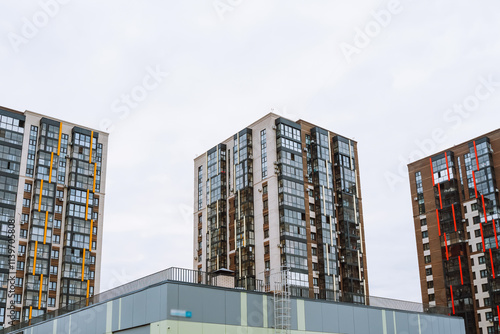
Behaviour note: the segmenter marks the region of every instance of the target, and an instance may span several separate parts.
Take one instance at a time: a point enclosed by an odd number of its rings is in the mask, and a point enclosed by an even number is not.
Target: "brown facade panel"
[[[476,327],[468,328],[468,333],[475,331],[479,333],[478,310],[490,310],[496,318],[496,305],[493,296],[490,296],[491,306],[479,307],[474,290],[474,284],[479,285],[478,280],[481,278],[472,276],[472,265],[478,270],[478,263],[472,263],[472,256],[485,254],[486,259],[490,258],[488,252],[475,251],[475,244],[471,247],[468,243],[475,243],[469,239],[478,237],[471,232],[467,232],[467,228],[475,231],[480,225],[486,231],[492,231],[491,222],[485,222],[482,213],[482,202],[478,202],[478,214],[466,213],[464,209],[464,203],[475,201],[475,190],[469,187],[467,179],[467,172],[471,167],[466,168],[465,155],[472,152],[472,173],[479,173],[483,167],[475,170],[476,158],[473,146],[474,141],[481,143],[483,138],[488,138],[492,148],[489,158],[483,153],[478,154],[486,161],[491,161],[491,166],[494,171],[494,179],[499,180],[500,174],[500,130],[496,130],[437,153],[431,156],[412,163],[408,166],[415,230],[421,286],[422,298],[424,303],[428,303],[428,290],[425,272],[425,268],[424,253],[422,238],[422,228],[420,224],[420,216],[425,217],[427,223],[434,288],[436,305],[451,306],[450,284],[453,288],[454,300],[462,296],[455,291],[460,290],[460,280],[451,282],[445,277],[445,268],[453,268],[453,258],[446,258],[446,249],[452,250],[451,241],[447,238],[449,246],[445,248],[444,243],[444,232],[440,233],[441,223],[438,227],[437,211],[441,215],[441,219],[450,219],[450,215],[446,216],[446,211],[452,206],[458,216],[464,219],[455,221],[458,231],[462,230],[464,241],[459,240],[455,247],[461,247],[458,256],[455,252],[455,258],[459,256],[462,262],[462,268],[466,268],[469,273],[465,279],[471,282],[469,287],[465,282],[465,288],[472,292],[471,311],[462,311],[463,305],[455,303],[462,316],[475,318]],[[446,165],[445,169],[454,169],[454,179],[450,177],[448,182],[445,175],[445,180],[438,183],[433,177],[432,173],[437,171],[431,169],[431,158],[444,160],[444,157],[448,157],[452,166]],[[415,175],[418,171],[421,174],[425,212],[421,214],[419,210],[418,196]],[[451,204],[445,200],[450,190],[456,191]],[[468,221],[464,220],[466,215],[480,219],[479,225],[472,222],[472,218]],[[491,269],[489,269],[488,285],[492,283]],[[490,268],[490,261],[485,261],[486,268]],[[480,182],[495,182],[484,179]],[[498,192],[496,192],[496,199],[498,202]],[[440,166],[438,171],[444,170]],[[486,332],[484,326],[481,331]],[[494,246],[492,251],[497,252]],[[497,212],[499,208],[494,208]]]

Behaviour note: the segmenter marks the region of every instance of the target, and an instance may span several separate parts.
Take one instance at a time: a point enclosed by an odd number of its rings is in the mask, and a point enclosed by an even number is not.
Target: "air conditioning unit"
[[[277,128],[276,125],[273,125],[272,128],[274,130],[278,129]]]
[[[250,154],[248,157],[251,161],[253,159],[253,155]]]
[[[414,197],[414,201],[418,201],[418,197]]]
[[[334,166],[338,166],[338,163],[336,162],[335,161]]]
[[[272,163],[276,166],[279,164],[277,163],[279,162],[275,161]]]

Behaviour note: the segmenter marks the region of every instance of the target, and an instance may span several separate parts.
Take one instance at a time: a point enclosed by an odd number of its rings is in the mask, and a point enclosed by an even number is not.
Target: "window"
[[[269,229],[265,229],[264,232],[264,238],[269,238]]]
[[[315,219],[314,218],[310,218],[310,225],[315,226]]]
[[[48,300],[48,307],[55,307],[55,298],[53,298],[49,297]]]
[[[429,294],[428,296],[429,302],[435,301],[435,295],[433,294]]]
[[[424,255],[424,260],[426,264],[430,263],[431,261],[431,256],[429,255],[425,256]]]
[[[263,221],[264,219],[264,224],[268,224],[269,222],[269,218],[268,214],[266,214],[262,217],[264,218]]]
[[[92,249],[95,250],[97,248],[96,241],[92,241]]]
[[[55,205],[55,212],[58,213],[62,213],[62,206],[60,205]]]
[[[28,234],[28,233],[27,229],[21,229],[20,232],[20,238],[22,238],[26,239]]]
[[[53,238],[53,243],[58,244],[60,243],[60,236],[58,235],[54,235]]]
[[[316,233],[311,233],[311,240],[316,240]]]
[[[25,224],[29,222],[29,215],[27,214],[22,214],[21,224]]]
[[[314,204],[310,203],[309,206],[309,210],[310,212],[314,212],[315,211]]]
[[[423,231],[422,234],[422,238],[427,238],[428,236],[428,231]]]
[[[488,273],[487,270],[481,270],[480,272],[480,276],[481,278],[485,278],[488,277]]]
[[[482,252],[482,243],[477,243],[476,246],[478,252]]]
[[[21,294],[15,294],[14,297],[15,304],[21,304],[21,296],[22,298]]]
[[[99,199],[98,198],[94,198],[94,204],[93,202],[94,207],[98,207],[99,205]]]
[[[490,306],[491,305],[490,300],[490,298],[484,298],[484,305],[486,306]]]
[[[479,264],[483,264],[487,262],[486,261],[485,256],[482,256],[478,257],[478,260]]]
[[[263,187],[263,194],[268,194],[268,187],[269,186],[265,185]]]
[[[426,276],[428,276],[432,275],[432,268],[427,268],[425,269],[426,273]]]
[[[90,273],[90,279],[94,279],[95,276],[95,272],[94,271],[90,271],[89,275]]]
[[[53,275],[57,275],[58,269],[58,267],[56,266],[50,266],[50,274]]]
[[[313,247],[311,248],[312,252],[312,255],[316,256],[317,254],[317,248]]]
[[[29,209],[30,205],[30,199],[23,198],[23,207],[28,207]]]
[[[22,261],[17,261],[17,270],[24,270],[24,265],[26,264]]]
[[[471,211],[477,211],[478,210],[478,206],[477,203],[473,203],[471,206]]]
[[[62,199],[63,201],[64,197],[64,191],[62,190],[56,190],[56,197]]]
[[[309,189],[308,192],[308,194],[310,198],[314,198],[314,194],[313,190]]]
[[[60,229],[61,227],[61,220],[55,220],[54,223],[54,228]]]
[[[31,192],[32,190],[32,184],[25,183],[24,186],[24,191],[27,192]]]
[[[24,254],[25,252],[26,254],[26,245],[19,245],[18,249],[17,250],[19,256],[23,256]]]
[[[318,263],[313,262],[312,267],[313,267],[313,271],[318,271]]]
[[[54,259],[58,259],[59,257],[59,250],[52,250],[51,253],[51,258]]]
[[[58,290],[57,289],[57,282],[49,282],[49,290],[54,291]]]
[[[201,237],[202,237],[202,228],[199,228],[198,231],[198,236]]]
[[[313,286],[318,286],[318,278],[313,278]]]
[[[268,270],[270,269],[270,261],[265,261],[265,269]]]
[[[15,286],[18,287],[22,287],[23,285],[23,278],[19,277],[16,277],[15,282]]]
[[[421,226],[426,226],[427,224],[427,223],[426,219],[422,219],[420,220]]]
[[[486,319],[487,320],[492,320],[493,318],[493,313],[491,312],[487,312],[485,313]]]
[[[475,232],[475,237],[481,237],[481,231],[479,230],[475,230],[474,234]]]
[[[482,290],[483,292],[487,292],[488,290],[488,284],[486,283],[484,284],[482,284]]]
[[[260,132],[261,146],[261,163],[262,175],[262,179],[266,178],[268,174],[267,165],[267,146],[266,129],[264,129]]]
[[[97,235],[97,227],[95,226],[93,226],[93,235]]]
[[[423,246],[423,250],[429,250],[430,248],[429,243],[424,243]]]
[[[265,245],[264,248],[264,254],[269,254],[269,245]]]
[[[268,200],[264,200],[263,203],[263,207],[264,211],[266,209],[268,209]]]
[[[432,289],[434,287],[433,282],[434,281],[428,281],[427,283],[427,287],[428,289]]]

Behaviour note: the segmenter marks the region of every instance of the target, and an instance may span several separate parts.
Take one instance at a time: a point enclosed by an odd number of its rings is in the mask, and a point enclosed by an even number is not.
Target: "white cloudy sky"
[[[6,0],[0,6],[0,105],[19,110],[30,110],[96,128],[112,123],[111,130],[104,235],[102,288],[106,289],[171,266],[191,267],[191,222],[193,183],[192,165],[194,157],[272,110],[294,120],[302,118],[358,140],[371,294],[420,302],[420,291],[410,198],[405,166],[411,156],[418,156],[421,141],[427,154],[448,147],[498,127],[500,118],[500,49],[499,1],[429,0],[374,1],[292,0],[95,1],[60,0],[59,9],[53,6],[55,0],[21,1]],[[170,73],[128,113],[113,111],[122,95],[137,92],[150,68]],[[388,8],[394,9],[381,28],[374,20],[373,12],[386,13]],[[51,3],[51,17],[45,16],[41,3]],[[448,109],[468,103],[462,115]],[[358,31],[367,29],[371,33],[365,40]],[[351,51],[349,62],[340,48]],[[214,4],[227,6],[219,14]],[[439,133],[438,140],[431,140],[433,131]],[[493,81],[487,88],[481,79]]]

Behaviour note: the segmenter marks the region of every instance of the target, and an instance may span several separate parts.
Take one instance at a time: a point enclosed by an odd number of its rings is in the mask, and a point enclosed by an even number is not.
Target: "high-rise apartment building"
[[[498,315],[500,311],[500,254],[499,243],[500,229],[498,187],[495,179],[500,179],[500,130],[496,130],[408,165],[410,180],[422,296],[423,302],[433,305],[450,307],[452,313],[464,317],[468,334],[477,333],[498,333]]]
[[[99,288],[104,199],[107,143],[108,135],[69,123],[28,111],[22,112],[0,107],[0,324],[5,327],[67,305],[93,295]]]
[[[289,268],[290,273],[288,281],[293,295],[365,303],[368,292],[368,283],[358,159],[356,142],[302,120],[294,122],[271,113],[213,147],[194,160],[194,269],[211,273],[222,271],[235,273],[235,286],[251,290],[261,284],[272,291],[274,276],[284,268]]]

